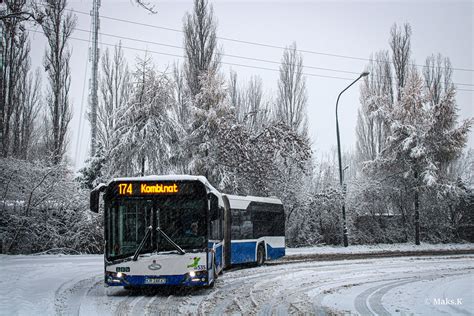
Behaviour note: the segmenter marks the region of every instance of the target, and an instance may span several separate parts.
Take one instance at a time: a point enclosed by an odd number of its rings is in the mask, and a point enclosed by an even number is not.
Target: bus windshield
[[[152,227],[151,232],[145,241],[140,253],[146,253],[176,251],[176,247],[165,238],[159,231],[160,229],[176,244],[182,249],[187,251],[200,250],[206,247],[207,225],[206,226],[207,198],[195,196],[161,196],[148,199],[132,198],[115,199],[106,209],[106,258],[111,260],[133,256],[145,237],[148,227]]]

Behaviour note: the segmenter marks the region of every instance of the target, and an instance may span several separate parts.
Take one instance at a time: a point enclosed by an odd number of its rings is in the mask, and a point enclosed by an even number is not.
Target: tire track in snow
[[[62,283],[55,292],[55,296],[56,314],[61,315],[79,315],[82,302],[83,299],[91,289],[99,284],[100,282],[101,275],[97,275],[86,279],[79,280],[69,287],[67,285],[71,283],[71,280],[68,280]]]
[[[320,283],[314,281],[308,282],[303,280],[308,279],[308,275],[320,277],[318,274],[329,274],[346,267],[344,264],[316,264],[300,263],[298,267],[291,269],[291,277],[287,272],[287,267],[266,266],[258,268],[252,269],[252,275],[246,274],[243,280],[238,278],[241,271],[249,272],[250,270],[237,270],[232,272],[232,277],[236,278],[230,282],[225,284],[221,290],[228,291],[224,297],[221,293],[215,293],[214,296],[222,296],[220,303],[215,297],[213,306],[217,306],[213,312],[214,315],[219,315],[235,311],[231,309],[236,305],[244,315],[269,315],[273,313],[273,307],[276,307],[276,313],[281,313],[288,314],[292,304],[297,313],[301,313],[302,309],[305,313],[312,313],[313,309],[309,299],[304,292],[319,287]],[[293,280],[298,273],[301,273],[300,279],[302,279],[301,283]],[[205,314],[210,312],[205,308],[201,308],[199,314]],[[357,269],[366,270],[367,266],[358,266]],[[324,267],[330,267],[334,270],[325,270]],[[286,283],[288,277],[292,278]],[[236,297],[238,303],[235,302],[234,297]],[[251,281],[253,286],[248,286]],[[266,270],[261,274],[260,270]],[[307,285],[303,289],[301,285]],[[288,301],[290,295],[292,300]],[[283,282],[276,282],[281,279]],[[366,261],[361,263],[371,263]],[[286,305],[281,305],[282,301]]]
[[[230,274],[234,279],[229,280],[225,279],[225,283],[220,287],[218,292],[214,292],[200,305],[199,314],[210,314],[219,315],[235,312],[235,306],[242,313],[247,315],[270,315],[273,311],[273,306],[277,308],[276,312],[282,313],[285,309],[285,315],[289,312],[291,302],[286,302],[290,292],[293,301],[297,302],[294,309],[305,309],[304,313],[314,313],[313,307],[304,292],[320,287],[322,285],[328,285],[327,281],[321,281],[321,275],[329,274],[330,276],[340,270],[346,270],[346,264],[330,264],[308,263],[301,263],[296,267],[290,269],[291,275],[287,273],[288,267],[280,266],[266,266],[253,269],[232,271]],[[354,270],[367,271],[367,265],[372,263],[372,261],[353,262],[358,265]],[[299,272],[302,272],[301,278],[302,283],[293,281],[276,283],[277,280],[288,278],[294,279]],[[319,279],[321,282],[306,282],[307,286],[303,288],[301,286],[309,276]],[[283,300],[286,306],[278,306]],[[235,296],[240,304],[236,304],[234,298]],[[248,286],[251,281],[254,286]],[[329,266],[332,269],[324,269]],[[209,308],[210,304],[214,309]],[[238,277],[243,274],[243,278]],[[297,308],[296,305],[302,305]],[[309,303],[301,303],[305,301]],[[247,273],[251,271],[252,274]]]
[[[439,271],[430,271],[427,275],[421,276],[411,276],[407,277],[403,280],[380,284],[364,291],[355,298],[354,302],[357,312],[363,315],[391,315],[391,313],[383,306],[382,301],[383,296],[389,291],[395,288],[412,283],[428,280],[432,280],[445,277],[447,274],[439,275]],[[465,273],[453,272],[455,273],[448,273],[448,275],[461,275]]]
[[[119,303],[115,311],[115,315],[123,316],[132,315],[132,311],[137,302],[146,298],[142,296],[137,292],[128,292],[126,297]]]
[[[439,264],[447,263],[446,259],[420,260],[416,266],[412,261],[416,259],[390,261],[378,264],[376,260],[365,260],[350,262],[349,267],[347,262],[322,264],[321,262],[305,263],[230,270],[218,279],[213,289],[197,289],[185,294],[170,294],[159,292],[152,296],[141,293],[133,293],[120,289],[113,289],[111,296],[103,297],[103,288],[99,288],[102,275],[80,280],[68,280],[58,287],[55,294],[58,314],[86,314],[86,310],[101,315],[101,311],[123,315],[163,314],[167,315],[182,314],[204,315],[229,314],[233,313],[246,315],[267,314],[306,314],[339,312],[322,306],[323,297],[333,293],[326,293],[317,300],[313,300],[315,293],[330,289],[337,285],[341,288],[351,286],[376,282],[385,282],[380,289],[369,295],[367,303],[372,310],[378,310],[383,313],[382,297],[392,288],[383,288],[391,285],[386,282],[394,281],[402,282],[408,279],[393,279],[394,274],[402,276],[405,274],[427,276],[426,273],[443,273],[447,269],[435,268]],[[465,261],[472,264],[472,259]],[[433,264],[437,265],[426,271]],[[391,276],[391,280],[385,279]]]
[[[237,307],[241,314],[252,315],[257,314],[259,301],[265,302],[267,296],[269,300],[274,293],[274,290],[278,285],[275,280],[283,277],[282,272],[287,270],[283,267],[275,269],[274,267],[269,268],[264,266],[252,269],[232,271],[229,275],[234,278],[230,280],[224,278],[222,287],[218,282],[216,286],[218,290],[211,293],[200,305],[199,314],[207,314],[220,315],[235,312],[234,307]],[[256,287],[254,286],[268,283],[275,283],[275,284],[259,290],[260,294],[264,298],[256,299],[254,295],[257,290],[252,290]],[[309,267],[314,266],[306,264],[303,266],[292,270],[292,274],[301,271],[307,271]],[[242,273],[245,276],[238,278]],[[213,306],[214,309],[208,308]],[[253,283],[253,287],[249,285]],[[251,271],[252,274],[247,273]]]
[[[335,281],[332,279],[332,275],[340,270],[345,270],[346,266],[341,264],[337,265],[313,265],[305,269],[301,269],[300,272],[304,272],[299,276],[292,273],[291,276],[287,275],[291,280],[286,281],[276,290],[278,291],[269,297],[270,301],[266,301],[258,312],[259,315],[284,314],[291,313],[292,309],[298,314],[312,314],[317,313],[326,315],[327,311],[319,306],[311,303],[308,293],[315,290],[326,288],[330,285],[341,284],[341,280]],[[357,265],[355,268],[351,269],[351,273],[355,274],[360,271],[362,272],[367,270],[367,265]],[[357,275],[351,277],[347,276],[343,282],[346,284],[348,280],[357,280],[361,278]],[[331,269],[321,271],[321,267],[329,266]],[[301,279],[301,283],[296,281]]]
[[[374,305],[377,299],[381,300],[381,297],[389,290],[399,286],[418,281],[420,280],[413,280],[413,277],[409,277],[401,281],[397,281],[386,283],[380,284],[370,288],[364,291],[356,297],[354,302],[355,308],[360,315],[374,315],[374,313],[377,315],[391,315],[381,304],[377,304],[377,309]],[[382,294],[379,294],[379,297],[373,298],[371,296],[378,291],[382,291]]]

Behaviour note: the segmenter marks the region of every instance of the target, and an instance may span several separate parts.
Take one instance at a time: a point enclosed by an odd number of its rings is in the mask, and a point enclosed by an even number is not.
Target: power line
[[[149,44],[151,44],[168,47],[180,49],[185,50],[182,46],[173,45],[169,44],[133,38],[111,34],[101,32],[100,35],[116,38],[133,41]],[[248,60],[276,64],[281,65],[282,63],[280,62],[264,59],[235,55],[221,53],[217,53],[218,55]],[[358,75],[361,73],[356,72],[340,70],[329,68],[310,66],[303,65],[303,68],[307,68],[328,71],[338,72]],[[464,83],[452,83],[456,85],[470,86],[474,86],[474,84]],[[77,28],[74,30],[85,32],[89,32],[89,31]]]
[[[309,50],[297,49],[298,52],[303,53],[333,57],[372,62],[383,62],[393,64],[393,62],[387,61],[377,60],[366,58],[352,56],[339,54],[328,53],[313,51]],[[123,19],[106,16],[101,16],[102,18],[120,22],[133,24],[152,28],[159,29],[181,33],[184,31],[178,29],[167,27],[160,26],[144,23]],[[285,50],[287,47],[257,42],[236,39],[232,38],[215,36],[221,40],[251,45],[270,48],[279,49]],[[452,67],[453,70],[474,72],[474,69],[462,68],[456,68]],[[86,12],[67,9],[73,12],[86,15],[91,15]],[[415,64],[409,64],[418,67],[426,67],[425,65]]]
[[[156,54],[175,57],[184,58],[184,56],[180,55],[167,53],[144,49],[132,47],[125,46],[121,45],[121,47],[125,49]],[[253,66],[235,63],[225,62],[222,61],[219,63],[234,66],[249,68],[255,69],[266,70],[275,72],[279,72],[281,70],[270,68],[257,66]],[[303,75],[311,77],[319,77],[326,78],[343,80],[352,81],[354,78],[349,78],[333,76],[322,75],[307,73],[302,73]],[[88,40],[80,38],[73,37],[69,37],[70,39],[79,41],[88,42]],[[98,42],[99,44],[107,46],[115,47],[117,44],[111,44],[102,42]],[[470,91],[474,92],[474,90],[464,89],[455,89],[458,91]],[[28,29],[30,31],[37,33],[44,33],[40,31]]]
[[[181,55],[173,54],[155,51],[151,50],[147,50],[139,48],[123,46],[124,45],[120,46],[125,49],[133,50],[143,52],[147,52],[162,55],[176,57],[181,58],[185,58]],[[270,68],[257,66],[253,66],[235,63],[225,62],[222,61],[219,63],[234,66],[244,67],[249,68],[267,70],[277,72],[281,70]],[[353,80],[353,78],[349,78],[333,76],[322,75],[307,73],[302,73],[307,76],[327,78],[345,80]],[[90,42],[89,41],[81,38],[69,37],[69,39],[86,42]],[[117,44],[112,44],[101,42],[99,44],[113,47]],[[36,30],[27,29],[30,31],[38,33],[44,33]]]
[[[144,43],[151,44],[168,47],[180,49],[184,50],[184,47],[175,45],[152,41],[139,39],[100,32],[101,35],[111,37],[128,40]],[[216,54],[223,56],[248,60],[276,64],[280,65],[283,63],[279,62],[270,60],[243,56],[217,52]],[[303,68],[308,68],[312,69],[328,71],[359,75],[361,72],[357,72],[328,68],[320,67],[303,65]],[[77,28],[75,30],[83,32],[87,32],[89,31]]]

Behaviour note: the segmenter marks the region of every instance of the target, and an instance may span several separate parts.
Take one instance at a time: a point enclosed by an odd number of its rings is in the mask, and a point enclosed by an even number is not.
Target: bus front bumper
[[[181,275],[129,275],[125,273],[106,272],[105,279],[105,284],[108,286],[135,286],[139,287],[141,286],[145,287],[166,286],[204,286],[209,284],[207,271],[195,271]]]

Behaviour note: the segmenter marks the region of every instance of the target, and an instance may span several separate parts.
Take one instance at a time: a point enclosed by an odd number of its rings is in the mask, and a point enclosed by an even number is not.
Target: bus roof
[[[273,204],[282,204],[281,200],[277,198],[271,197],[261,197],[251,196],[225,195],[227,196],[229,200],[230,206],[232,209],[246,209],[250,203],[251,202],[257,202]]]

